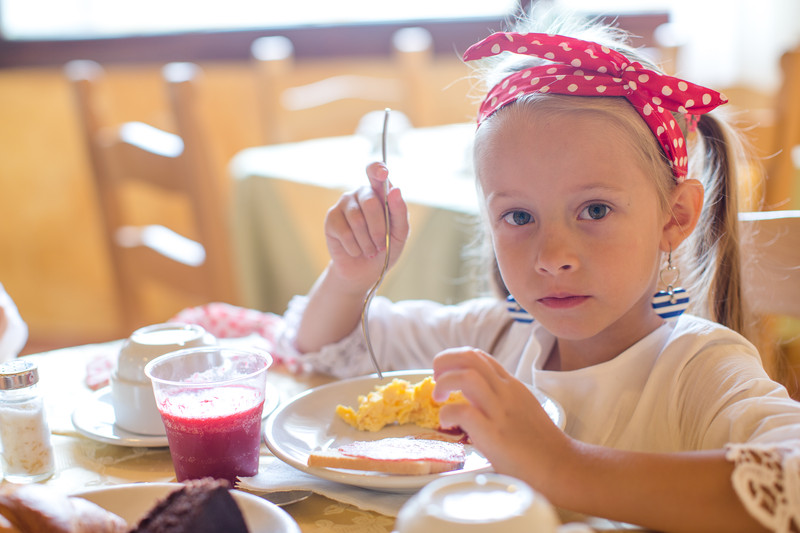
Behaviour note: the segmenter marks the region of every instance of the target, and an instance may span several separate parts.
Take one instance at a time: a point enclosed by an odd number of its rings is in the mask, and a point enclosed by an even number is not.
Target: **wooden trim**
[[[221,32],[201,32],[113,38],[28,41],[0,39],[0,68],[43,66],[61,66],[72,59],[91,59],[102,64],[186,61],[197,62],[209,61],[246,60],[250,59],[250,45],[256,38],[269,35],[283,35],[291,39],[295,48],[295,57],[299,59],[322,58],[340,56],[373,56],[382,57],[391,55],[391,35],[400,28],[414,26],[426,28],[432,34],[434,54],[458,56],[471,44],[492,32],[506,28],[506,20],[497,18],[438,21],[407,21],[396,23],[316,26]],[[643,38],[641,45],[651,43],[653,29],[670,18],[667,13],[642,13],[612,17],[624,28]]]
[[[503,26],[503,21],[496,19],[471,20],[440,22],[411,21],[406,23],[304,27],[222,32],[193,32],[174,34],[112,38],[38,41],[0,40],[0,68],[28,66],[49,66],[62,65],[71,59],[91,59],[103,64],[118,63],[138,63],[184,61],[246,60],[250,58],[250,45],[256,38],[269,35],[284,35],[292,40],[296,59],[322,58],[338,56],[388,56],[391,52],[391,35],[401,27],[418,26],[428,29],[433,36],[435,53],[454,55],[463,51],[474,41]]]

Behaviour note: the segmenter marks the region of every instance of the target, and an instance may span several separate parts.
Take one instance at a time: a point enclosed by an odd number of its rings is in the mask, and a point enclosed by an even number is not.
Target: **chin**
[[[536,320],[546,329],[557,338],[565,340],[576,341],[585,340],[593,337],[597,335],[607,328],[609,324],[603,325],[594,324],[582,319],[546,318],[540,320],[537,316]]]

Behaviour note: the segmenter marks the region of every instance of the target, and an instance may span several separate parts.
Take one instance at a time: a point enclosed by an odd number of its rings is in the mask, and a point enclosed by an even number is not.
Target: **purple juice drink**
[[[266,389],[266,371],[272,360],[268,353],[215,347],[182,350],[159,357],[147,365],[145,372],[152,381],[157,406],[164,423],[173,463],[178,481],[208,477],[227,480],[234,485],[236,478],[257,475],[261,440],[261,421]]]
[[[261,436],[261,416],[264,402],[263,394],[259,397],[258,391],[242,387],[232,387],[221,389],[207,389],[178,391],[170,395],[158,406],[166,429],[170,452],[178,481],[208,477],[226,479],[234,486],[237,476],[247,477],[256,475],[258,471]]]

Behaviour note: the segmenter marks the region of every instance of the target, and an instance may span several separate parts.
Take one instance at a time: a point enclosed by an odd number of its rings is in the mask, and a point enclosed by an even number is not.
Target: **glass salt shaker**
[[[2,460],[4,479],[13,483],[28,483],[41,481],[50,477],[54,471],[54,455],[43,400],[38,387],[39,378],[37,365],[32,361],[14,360],[0,365],[0,442],[2,446]]]

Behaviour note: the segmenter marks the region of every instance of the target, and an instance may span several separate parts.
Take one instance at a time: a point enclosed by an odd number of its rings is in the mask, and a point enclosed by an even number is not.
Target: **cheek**
[[[658,274],[659,258],[659,252],[652,238],[638,235],[620,242],[607,241],[605,245],[598,246],[592,253],[593,261],[609,284],[626,286],[635,291],[649,287]]]
[[[527,259],[525,247],[518,244],[512,243],[505,241],[501,238],[493,237],[493,251],[502,277],[507,286],[510,284],[514,285],[520,278],[529,276],[531,268]]]

